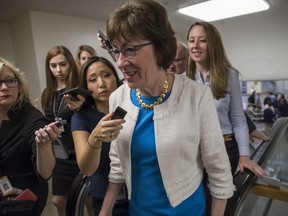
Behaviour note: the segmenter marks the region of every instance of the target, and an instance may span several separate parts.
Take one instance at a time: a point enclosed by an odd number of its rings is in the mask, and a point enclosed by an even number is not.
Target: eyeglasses
[[[174,63],[176,64],[180,62],[181,61],[185,60],[187,58],[185,57],[181,57],[183,58],[174,59],[173,62]]]
[[[12,79],[0,80],[0,88],[4,82],[5,83],[7,87],[12,88],[17,86],[18,84],[18,79],[16,78],[10,78]]]
[[[132,58],[136,55],[136,51],[144,47],[145,46],[152,44],[153,43],[149,42],[147,43],[146,43],[138,45],[133,45],[135,46],[130,45],[119,50],[115,49],[110,50],[110,52],[109,52],[113,59],[116,60],[119,58],[121,52],[126,58]]]

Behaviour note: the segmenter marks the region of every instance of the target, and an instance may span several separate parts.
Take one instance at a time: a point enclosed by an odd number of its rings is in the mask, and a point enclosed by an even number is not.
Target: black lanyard
[[[57,96],[56,94],[53,100],[53,113],[55,118],[58,118],[59,114],[60,107],[61,107],[63,103],[64,97],[62,96],[60,103],[58,107],[57,114],[56,111],[56,100]]]

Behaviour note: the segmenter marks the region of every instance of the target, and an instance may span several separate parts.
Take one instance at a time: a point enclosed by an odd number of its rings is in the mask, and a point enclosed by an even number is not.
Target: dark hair
[[[92,56],[88,61],[84,63],[81,69],[80,74],[80,85],[78,85],[82,88],[88,89],[87,84],[87,72],[89,68],[92,64],[96,62],[100,62],[104,64],[111,69],[116,79],[116,83],[118,88],[121,84],[122,86],[122,81],[121,81],[115,68],[111,62],[105,58],[103,57],[96,56]],[[90,104],[94,101],[91,95],[90,95],[86,97],[86,104]]]
[[[55,87],[56,89],[57,82],[56,78],[53,75],[50,69],[49,64],[51,59],[56,56],[60,54],[63,54],[69,64],[69,69],[70,67],[67,83],[67,89],[69,89],[73,88],[77,86],[78,76],[78,72],[76,64],[74,58],[72,54],[66,47],[62,46],[53,46],[48,52],[46,58],[45,66],[46,72],[46,88],[44,92],[43,93],[41,103],[42,101],[42,109],[45,110],[48,105],[52,100],[53,102]]]
[[[155,48],[155,52],[157,57],[157,64],[161,67],[165,69],[169,68],[173,61],[175,57],[176,53],[176,40],[175,33],[172,28],[167,16],[167,12],[165,8],[157,2],[150,0],[135,0],[133,1],[129,1],[117,9],[112,12],[108,18],[106,25],[106,29],[107,35],[112,44],[114,40],[120,39],[122,37],[126,40],[136,37],[142,39],[146,39],[152,42]]]

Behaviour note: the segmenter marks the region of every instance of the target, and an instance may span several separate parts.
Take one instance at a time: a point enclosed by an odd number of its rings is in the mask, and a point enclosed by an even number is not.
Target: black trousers
[[[234,175],[237,169],[239,162],[240,157],[239,152],[238,144],[235,138],[235,136],[232,136],[232,140],[228,141],[225,141],[225,145],[226,149],[229,159],[231,167],[231,170],[232,176]],[[211,212],[212,196],[211,196],[209,188],[207,187],[208,183],[208,176],[206,170],[204,170],[204,182],[206,201],[206,216],[211,216]]]

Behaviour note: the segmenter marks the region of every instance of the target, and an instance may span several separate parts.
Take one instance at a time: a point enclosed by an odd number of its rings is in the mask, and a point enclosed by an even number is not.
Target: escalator
[[[74,181],[69,192],[67,201],[66,210],[66,216],[81,216],[88,215],[84,208],[86,201],[86,199],[90,189],[90,178],[84,175],[80,172],[79,172]]]
[[[236,187],[236,190],[233,197],[228,200],[226,209],[225,216],[288,216],[288,118],[279,118],[269,133],[270,141],[261,143],[251,156],[252,160],[259,164],[266,171],[269,176],[281,180],[277,182],[268,182],[258,178],[254,174],[248,170],[246,170],[242,173],[238,172],[234,178],[234,183]],[[81,171],[75,180],[69,195],[68,198],[66,215],[69,216],[73,215],[78,216],[88,215],[84,208],[86,199],[90,186],[90,179],[82,174]],[[277,184],[273,186],[269,185],[268,183]]]
[[[236,187],[236,190],[233,197],[228,200],[225,215],[226,216],[288,216],[288,118],[279,118],[269,133],[270,141],[266,142],[262,142],[252,155],[251,159],[261,166],[272,179],[257,178],[253,173],[246,169],[243,173],[237,173],[234,178],[234,183]]]

